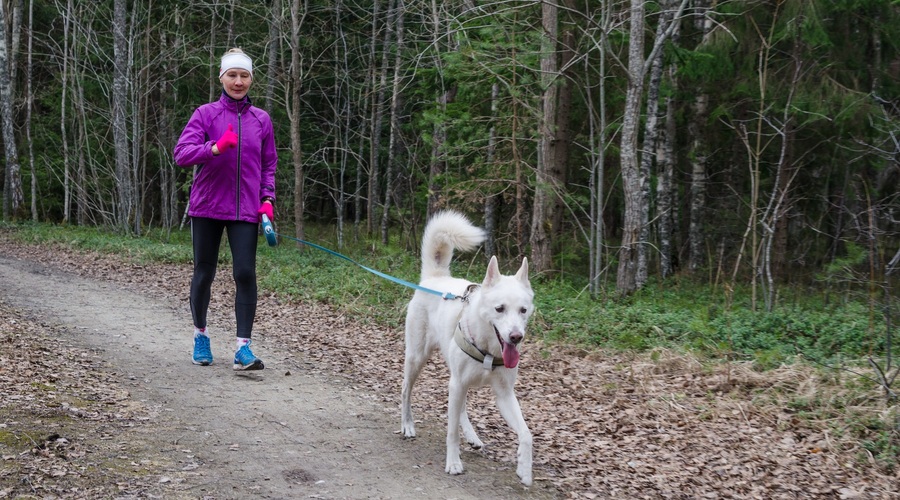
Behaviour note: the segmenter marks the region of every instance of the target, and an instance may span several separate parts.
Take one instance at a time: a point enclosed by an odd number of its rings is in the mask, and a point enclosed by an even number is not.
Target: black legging
[[[256,256],[258,233],[258,224],[239,221],[228,221],[206,218],[192,217],[191,222],[191,231],[194,255],[194,269],[190,290],[190,304],[195,328],[203,328],[207,327],[207,315],[211,294],[211,286],[216,274],[218,256],[223,230],[227,232],[233,265],[233,275],[236,286],[235,304],[234,308],[237,328],[236,337],[250,339],[257,305]]]

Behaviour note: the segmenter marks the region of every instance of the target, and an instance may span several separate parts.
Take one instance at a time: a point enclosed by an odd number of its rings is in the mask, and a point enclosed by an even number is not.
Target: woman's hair
[[[226,55],[235,53],[244,54],[246,53],[240,48],[236,47],[234,48],[228,49],[223,56]]]

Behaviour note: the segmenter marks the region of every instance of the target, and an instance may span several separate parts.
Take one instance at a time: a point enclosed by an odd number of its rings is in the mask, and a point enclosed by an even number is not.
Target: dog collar
[[[454,339],[462,351],[478,362],[482,363],[484,369],[490,371],[497,367],[501,367],[505,365],[502,359],[498,359],[477,347],[473,342],[466,338],[462,330],[460,322],[458,322],[454,333]]]

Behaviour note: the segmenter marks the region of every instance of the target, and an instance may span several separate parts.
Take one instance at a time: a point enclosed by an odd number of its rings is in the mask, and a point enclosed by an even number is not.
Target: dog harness
[[[490,371],[497,367],[502,367],[504,364],[502,359],[498,359],[488,353],[483,351],[464,335],[461,324],[458,320],[454,335],[454,339],[461,350],[467,354],[473,359],[481,363],[484,369]]]

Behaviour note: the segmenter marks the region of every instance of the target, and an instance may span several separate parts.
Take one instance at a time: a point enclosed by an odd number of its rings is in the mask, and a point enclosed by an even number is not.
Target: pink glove
[[[233,148],[237,145],[238,137],[236,133],[234,133],[232,124],[228,124],[228,128],[223,134],[216,142],[217,149],[222,153],[229,149]]]
[[[273,205],[269,202],[263,202],[258,210],[259,218],[261,222],[262,216],[264,213],[268,218],[270,222],[274,221],[274,212]]]

